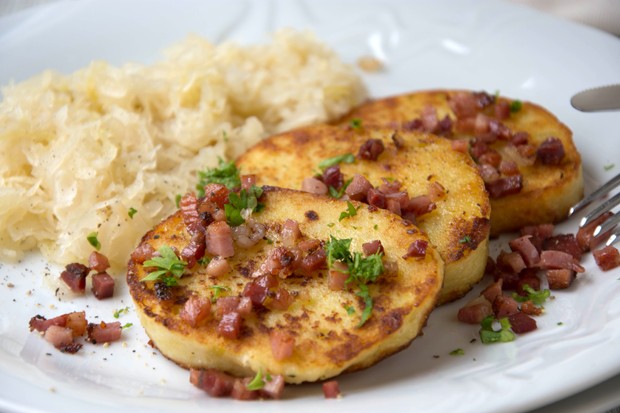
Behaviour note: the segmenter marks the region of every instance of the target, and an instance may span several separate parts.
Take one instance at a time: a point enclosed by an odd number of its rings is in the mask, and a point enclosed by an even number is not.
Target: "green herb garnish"
[[[347,201],[347,210],[342,212],[341,213],[339,217],[339,221],[342,221],[343,219],[352,217],[356,215],[357,211],[360,207],[359,205],[356,209],[355,206],[349,201]]]
[[[134,216],[138,211],[135,208],[131,207],[130,207],[128,211],[128,215],[132,220]]]
[[[493,326],[495,319],[493,316],[487,316],[481,323],[481,328],[479,333],[482,343],[489,344],[487,343],[508,342],[515,340],[515,334],[511,330],[511,326],[508,318],[499,318],[500,330],[495,330]]]
[[[353,315],[355,312],[355,308],[352,306],[343,306],[346,311],[348,315]]]
[[[616,165],[612,163],[610,164],[604,165],[603,168],[605,171],[608,171],[614,168],[615,166]]]
[[[180,206],[180,202],[182,198],[182,196],[181,194],[177,194],[175,197],[175,203],[177,210]],[[204,193],[204,190],[203,191]]]
[[[325,171],[329,167],[342,163],[353,163],[355,160],[355,156],[351,153],[348,153],[326,159],[320,162],[318,166],[321,171]]]
[[[101,246],[101,244],[98,239],[98,233],[96,232],[91,232],[91,233],[87,235],[87,240],[91,246],[93,246],[97,251],[100,250]]]
[[[360,131],[363,127],[362,120],[359,118],[353,118],[352,120],[351,118],[350,124],[351,128],[357,131]]]
[[[234,189],[240,187],[241,183],[239,171],[234,162],[225,162],[223,159],[219,158],[219,163],[217,168],[211,168],[204,171],[198,171],[199,182],[196,186],[198,197],[202,197],[205,195],[204,188],[207,184],[214,183],[223,185],[230,189]]]
[[[465,236],[459,240],[459,243],[463,244],[470,243],[471,241],[471,240],[470,236],[467,235]]]
[[[351,183],[353,178],[351,178],[344,182],[344,183],[342,187],[338,190],[332,186],[329,186],[328,189],[329,195],[333,198],[337,199],[341,198],[344,194],[346,189],[350,184]]]
[[[125,324],[120,328],[125,329],[132,327],[133,325],[133,323],[127,323]]]
[[[513,293],[512,296],[516,301],[521,302],[532,301],[535,305],[540,306],[549,298],[551,293],[549,289],[545,289],[540,291],[535,290],[527,284],[523,285],[523,289],[527,294],[527,296],[522,296],[516,293]]]
[[[217,301],[217,299],[221,297],[222,293],[230,290],[228,287],[219,285],[213,285],[208,287],[213,291],[213,295],[211,301],[213,302]]]
[[[140,280],[143,281],[151,281],[162,280],[168,286],[173,286],[177,284],[177,281],[183,274],[188,263],[178,258],[173,249],[167,245],[163,245],[158,250],[160,256],[153,257],[143,263],[143,267],[155,267],[156,269]]]
[[[248,190],[242,189],[238,194],[232,191],[229,195],[229,203],[224,205],[225,213],[228,224],[232,226],[238,226],[246,222],[241,213],[243,210],[248,209],[254,212],[259,212],[264,208],[264,204],[258,202],[258,198],[262,195],[263,191],[260,187],[254,185]]]
[[[114,317],[114,318],[118,319],[122,314],[125,314],[129,312],[129,307],[124,307],[126,308],[116,310],[113,315]]]
[[[461,348],[457,348],[453,350],[448,354],[455,356],[460,356],[465,355],[465,353],[463,349]]]
[[[272,379],[270,375],[268,373],[263,376],[262,370],[259,370],[256,374],[255,376],[246,386],[247,389],[252,391],[257,390],[259,390],[263,388],[266,382],[270,382]]]
[[[519,112],[522,108],[522,102],[519,100],[513,100],[510,104],[510,112],[513,113]]]

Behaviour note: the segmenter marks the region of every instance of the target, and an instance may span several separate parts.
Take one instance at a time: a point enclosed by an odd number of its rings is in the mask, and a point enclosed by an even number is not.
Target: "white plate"
[[[509,4],[496,1],[263,1],[193,1],[177,2],[149,1],[61,2],[0,19],[0,84],[23,79],[51,67],[68,73],[89,63],[90,59],[105,59],[115,64],[155,61],[161,50],[193,31],[214,41],[233,39],[247,42],[265,40],[268,33],[282,26],[309,27],[339,52],[345,61],[354,62],[358,56],[373,54],[387,62],[386,73],[364,75],[373,97],[432,87],[481,89],[539,103],[550,109],[574,131],[575,140],[583,156],[588,191],[620,170],[619,112],[580,114],[569,106],[569,97],[580,89],[620,81],[620,40],[611,36]],[[29,318],[38,313],[50,315],[85,307],[90,317],[113,321],[113,311],[131,304],[124,288],[120,299],[102,303],[90,298],[59,301],[41,279],[57,276],[60,270],[44,262],[35,254],[17,266],[3,264],[0,268],[0,409],[4,411],[35,412],[87,411],[95,413],[118,409],[139,413],[159,411],[297,411],[420,411],[427,412],[466,411],[479,412],[520,411],[535,408],[568,396],[620,373],[620,270],[601,274],[590,256],[584,261],[587,270],[570,290],[555,293],[556,299],[548,304],[546,314],[538,318],[539,329],[509,344],[487,345],[469,341],[477,337],[477,329],[457,322],[454,317],[461,302],[442,307],[432,314],[424,334],[406,350],[365,371],[339,378],[345,397],[337,401],[324,401],[319,385],[291,386],[284,401],[248,403],[210,398],[188,384],[188,374],[151,349],[132,311],[119,319],[135,325],[124,333],[124,343],[115,343],[106,348],[89,346],[75,356],[60,354],[27,328]],[[574,232],[577,224],[573,219],[558,228],[564,232]],[[465,356],[448,355],[455,348],[463,348]],[[605,172],[603,166],[615,163],[615,168]],[[493,241],[494,250],[501,248],[501,241]]]

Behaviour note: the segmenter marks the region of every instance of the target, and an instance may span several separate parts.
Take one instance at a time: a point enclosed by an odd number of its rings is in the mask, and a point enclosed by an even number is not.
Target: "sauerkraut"
[[[199,37],[191,36],[167,50],[163,59],[152,65],[128,64],[118,68],[99,61],[69,75],[47,71],[26,81],[4,87],[0,117],[0,259],[19,259],[25,251],[39,248],[47,259],[56,263],[83,262],[93,249],[86,237],[94,232],[115,271],[121,270],[142,235],[174,209],[176,196],[193,189],[197,181],[194,172],[217,165],[218,158],[233,159],[251,145],[269,134],[308,124],[328,121],[344,114],[366,97],[365,89],[353,67],[345,63],[329,48],[310,33],[285,30],[276,33],[268,44],[245,46],[233,43],[214,45]]]

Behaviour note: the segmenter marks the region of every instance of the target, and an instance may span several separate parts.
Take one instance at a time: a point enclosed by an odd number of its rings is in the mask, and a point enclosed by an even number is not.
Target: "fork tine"
[[[604,234],[615,227],[620,221],[620,214],[616,214],[609,218],[601,224],[596,227],[593,233],[593,236],[597,237],[601,234]]]
[[[620,204],[620,193],[618,193],[598,206],[585,216],[581,219],[579,227],[582,227],[588,223],[588,222],[597,217],[602,213],[609,211],[614,207]]]
[[[609,246],[615,243],[619,240],[620,240],[620,228],[618,228],[610,235],[606,242],[606,245]]]
[[[569,217],[575,213],[581,210],[595,200],[602,197],[607,194],[613,189],[620,184],[620,173],[613,178],[609,181],[576,204],[569,210]]]

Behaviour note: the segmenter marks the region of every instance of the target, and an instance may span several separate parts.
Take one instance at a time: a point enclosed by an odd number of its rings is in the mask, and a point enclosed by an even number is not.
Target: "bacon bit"
[[[61,279],[67,284],[72,291],[80,293],[85,292],[86,278],[90,271],[90,269],[84,265],[79,263],[71,263],[66,266],[64,271],[60,275]]]
[[[282,311],[287,310],[292,303],[294,299],[292,295],[284,288],[280,287],[273,293],[268,294],[268,298],[263,303],[264,306],[272,310],[278,310]]]
[[[273,356],[275,360],[280,361],[290,358],[293,354],[295,342],[295,338],[287,332],[279,330],[272,330],[270,333],[270,343]]]
[[[122,327],[120,322],[115,322],[107,323],[103,321],[97,324],[95,323],[89,323],[87,327],[88,340],[94,344],[111,342],[119,340],[121,336]]]
[[[193,233],[190,240],[189,244],[183,248],[180,254],[180,258],[187,263],[187,268],[193,268],[200,259],[203,258],[206,250],[206,238],[205,234],[202,229]]]
[[[498,169],[500,173],[508,176],[519,175],[520,173],[519,167],[518,167],[517,163],[511,160],[502,159],[498,168]]]
[[[367,193],[373,186],[363,175],[355,173],[350,183],[345,190],[345,194],[349,196],[350,199],[362,202],[366,201]]]
[[[141,243],[131,254],[131,259],[138,264],[142,264],[153,257],[156,251],[150,244],[146,243]]]
[[[497,318],[505,317],[518,312],[519,310],[517,301],[513,298],[509,296],[503,295],[498,295],[492,304],[493,311]]]
[[[620,254],[617,248],[611,245],[610,245],[598,250],[594,251],[593,254],[595,260],[600,269],[604,271],[608,271],[617,267],[620,266]]]
[[[285,278],[292,274],[293,268],[293,264],[296,258],[293,252],[285,247],[281,246],[271,249],[268,253],[265,259],[258,269],[258,274],[268,274],[277,275],[283,278]]]
[[[188,323],[191,327],[195,328],[210,317],[211,313],[211,302],[209,299],[192,295],[186,302],[179,314],[180,318]]]
[[[307,255],[308,256],[303,257],[299,270],[306,274],[310,274],[315,271],[322,269],[326,267],[326,251],[322,248],[318,248]]]
[[[250,298],[248,297],[240,297],[239,303],[238,304],[236,310],[241,316],[245,317],[251,314],[253,309],[252,302]]]
[[[41,315],[37,315],[31,318],[29,322],[29,327],[31,331],[35,330],[39,332],[45,332],[49,327],[53,325],[63,327],[67,326],[66,325],[68,314],[64,314],[59,316],[58,316],[51,319],[47,319]]]
[[[248,174],[246,175],[241,175],[240,177],[241,185],[241,189],[250,190],[252,186],[256,185],[257,181],[257,178],[255,174]],[[225,203],[227,199],[228,198],[226,198]]]
[[[409,246],[406,254],[401,257],[404,259],[411,257],[420,258],[424,258],[426,255],[428,244],[427,240],[416,240],[409,245]]]
[[[530,315],[538,316],[538,315],[542,314],[543,310],[542,308],[536,305],[530,300],[521,303],[520,310],[523,313]]]
[[[232,339],[237,339],[240,334],[243,320],[241,316],[238,312],[233,311],[227,313],[223,315],[218,325],[217,330],[219,335],[225,338]]]
[[[253,400],[257,399],[259,396],[259,390],[251,390],[247,388],[248,384],[253,380],[247,376],[246,378],[238,378],[234,379],[233,386],[231,390],[230,395],[233,399],[242,401]]]
[[[523,227],[520,231],[521,235],[530,235],[534,237],[539,238],[543,240],[549,238],[553,236],[554,228],[554,224],[539,224],[541,225],[527,226]]]
[[[565,155],[565,152],[563,144],[561,140],[555,137],[550,137],[541,143],[536,152],[536,157],[545,165],[559,165]]]
[[[531,242],[532,235],[526,235],[515,239],[509,242],[509,245],[512,251],[518,252],[521,256],[523,260],[526,267],[531,267],[537,264],[540,260],[540,255],[536,246]]]
[[[363,253],[367,256],[378,253],[383,253],[384,249],[380,240],[374,240],[362,244],[362,249]]]
[[[438,182],[432,182],[429,186],[428,191],[428,195],[430,200],[434,203],[435,203],[444,198],[446,194],[446,190],[445,187]]]
[[[528,294],[524,289],[526,284],[527,285],[534,290],[539,291],[541,282],[537,275],[535,271],[530,272],[532,273],[527,273],[521,276],[518,282],[517,281],[516,293],[521,296],[527,296]]]
[[[206,392],[212,397],[224,397],[230,395],[234,385],[235,380],[232,376],[214,369],[190,369],[190,383],[202,390]]]
[[[206,248],[209,253],[213,255],[218,255],[224,258],[234,256],[234,248],[231,228],[225,221],[219,221],[211,224],[207,227],[206,238]]]
[[[279,279],[271,274],[267,274],[255,278],[253,281],[247,283],[244,288],[242,295],[251,299],[253,305],[261,307],[266,298],[268,293],[270,289],[275,288],[279,285]]]
[[[360,146],[358,153],[358,157],[361,159],[376,161],[380,155],[380,154],[384,152],[385,148],[383,142],[379,139],[369,139]]]
[[[282,226],[281,233],[282,241],[285,247],[291,248],[297,244],[302,235],[297,221],[290,219],[286,219]]]
[[[553,236],[546,239],[542,242],[542,249],[547,250],[551,250],[562,251],[567,253],[573,256],[577,261],[581,260],[583,252],[577,241],[576,237],[572,234],[558,234],[560,235]]]
[[[184,223],[187,230],[192,235],[204,228],[204,224],[203,224],[198,211],[198,201],[195,194],[193,192],[189,192],[182,196],[181,200],[179,201],[179,205]]]
[[[593,233],[596,228],[614,215],[614,212],[609,211],[602,214],[598,217],[586,225],[579,229],[576,236],[577,241],[583,252],[591,251],[605,239],[607,234],[600,235],[595,238],[593,235]]]
[[[99,272],[103,272],[107,270],[110,266],[108,258],[104,255],[94,250],[90,255],[88,260],[90,269]]]
[[[215,183],[210,183],[204,186],[204,191],[205,195],[204,202],[212,203],[216,205],[219,209],[223,209],[225,204],[228,203],[230,190],[224,185]],[[241,177],[242,181],[242,186],[245,181],[246,184],[250,182],[252,175],[245,175]],[[200,207],[199,210],[200,213]]]
[[[511,272],[517,274],[527,267],[525,262],[523,258],[520,253],[516,252],[508,252],[501,250],[497,258],[497,264],[500,269]]]
[[[115,282],[113,278],[106,272],[100,272],[92,276],[92,291],[96,298],[101,300],[102,299],[111,298],[114,294]]]
[[[323,173],[322,179],[324,184],[328,187],[332,187],[337,190],[338,190],[343,186],[344,182],[344,177],[340,170],[340,168],[338,165],[334,165],[327,168]]]
[[[491,284],[482,291],[481,294],[483,296],[489,301],[489,305],[494,301],[496,297],[502,294],[502,287],[503,281],[502,279],[498,279],[493,283]]]
[[[233,238],[237,245],[243,248],[249,248],[255,245],[264,238],[266,230],[265,225],[257,222],[250,217],[245,223],[231,228]]]
[[[398,150],[402,149],[405,145],[405,142],[403,138],[396,132],[394,132],[391,137],[392,141],[394,144],[397,150]]]
[[[386,208],[386,198],[385,194],[378,189],[374,188],[370,188],[367,193],[367,201],[369,205],[379,208],[384,209]]]
[[[227,259],[220,256],[215,256],[217,257],[212,258],[207,265],[206,271],[207,275],[213,277],[220,278],[224,276],[230,272],[232,268]]]
[[[570,254],[560,251],[546,250],[548,251],[542,251],[540,256],[541,258],[539,266],[543,269],[568,269],[581,273],[585,272],[585,270]]]
[[[328,273],[328,288],[333,291],[340,291],[344,289],[348,278],[348,264],[338,261],[336,261],[330,269]]]
[[[470,144],[468,139],[455,139],[451,141],[451,148],[455,151],[464,153],[468,153]]]
[[[404,211],[413,213],[418,216],[424,215],[431,212],[436,209],[437,205],[431,199],[428,195],[421,195],[409,199],[406,206],[403,209]]]
[[[239,305],[240,301],[240,297],[236,296],[228,296],[224,297],[217,298],[215,312],[216,316],[220,318],[229,313],[236,311]]]
[[[548,281],[549,289],[554,290],[565,289],[571,286],[576,277],[576,271],[569,269],[550,269],[543,271]]]
[[[284,376],[280,375],[273,375],[270,380],[266,381],[262,389],[259,390],[260,394],[266,397],[273,399],[281,399],[285,386]]]
[[[502,161],[502,157],[497,151],[493,150],[489,150],[480,156],[478,159],[479,164],[483,164],[490,165],[497,169],[498,169]]]
[[[73,337],[78,337],[84,335],[86,331],[88,322],[87,322],[84,311],[79,312],[73,312],[66,315],[66,320],[65,327],[70,328],[73,333]]]
[[[528,144],[530,137],[529,133],[521,131],[514,133],[511,139],[511,143],[516,146],[524,145]]]
[[[471,324],[479,324],[488,316],[493,314],[492,304],[484,295],[480,295],[468,303],[458,311],[457,317],[460,322]]]
[[[503,120],[509,118],[511,113],[510,108],[510,104],[508,101],[504,100],[499,100],[495,102],[494,113],[496,119]]]
[[[537,329],[537,325],[536,320],[529,316],[523,312],[517,312],[508,316],[512,331],[517,334],[523,334]]]
[[[514,194],[519,193],[522,189],[523,184],[522,179],[522,175],[512,175],[504,178],[500,178],[492,182],[485,182],[487,189],[491,198],[500,198],[505,196]]]
[[[305,192],[321,195],[324,195],[328,193],[328,189],[327,185],[320,180],[316,178],[312,177],[308,177],[302,181],[301,190]]]
[[[342,397],[341,394],[338,381],[334,380],[333,380],[322,383],[322,388],[325,399],[339,398]]]
[[[70,328],[54,325],[50,325],[45,331],[44,338],[58,349],[69,346],[73,343],[73,330]]]
[[[476,166],[485,184],[489,184],[497,181],[500,177],[500,173],[496,168],[491,165],[487,164],[480,164]]]

